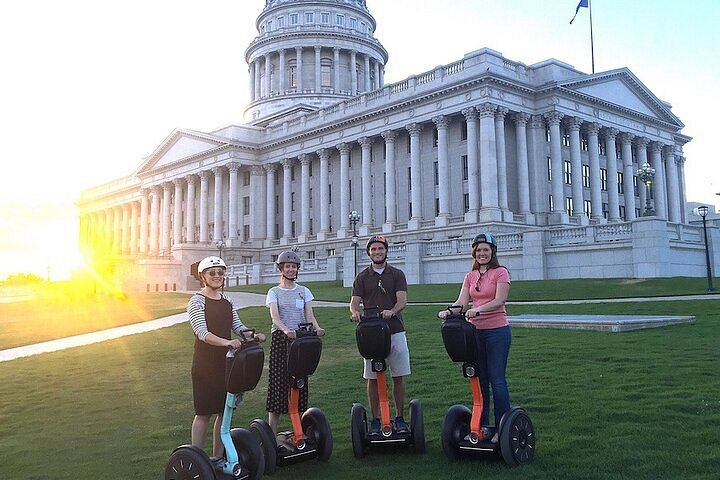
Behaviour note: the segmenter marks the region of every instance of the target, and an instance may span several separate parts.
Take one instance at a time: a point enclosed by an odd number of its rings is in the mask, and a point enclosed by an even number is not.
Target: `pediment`
[[[147,157],[136,173],[144,172],[170,164],[227,146],[230,142],[229,140],[198,132],[186,130],[175,130],[151,155]]]
[[[674,124],[679,127],[683,126],[682,122],[672,113],[668,105],[658,98],[627,69],[623,68],[609,72],[605,72],[589,76],[582,80],[562,83],[561,87],[589,97],[628,109],[660,121]]]

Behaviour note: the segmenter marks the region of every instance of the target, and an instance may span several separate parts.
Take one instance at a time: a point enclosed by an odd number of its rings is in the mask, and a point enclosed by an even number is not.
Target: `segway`
[[[258,480],[263,476],[265,467],[264,453],[252,433],[244,428],[231,428],[232,413],[243,401],[243,394],[255,388],[261,376],[264,362],[264,353],[253,330],[247,330],[241,336],[241,347],[236,350],[230,349],[227,354],[225,377],[227,392],[220,434],[224,449],[224,457],[218,461],[212,462],[205,451],[193,445],[183,445],[176,448],[172,453],[165,469],[165,480],[183,480],[187,479],[208,480]]]
[[[265,472],[271,474],[277,466],[283,466],[314,458],[327,462],[333,451],[333,439],[329,423],[324,413],[316,407],[308,408],[301,416],[299,412],[300,391],[306,384],[309,376],[315,372],[322,352],[322,341],[314,330],[312,323],[301,323],[296,332],[296,337],[290,345],[288,355],[288,373],[290,377],[289,410],[293,431],[280,432],[275,436],[269,424],[261,419],[256,419],[251,423],[250,430],[263,448],[265,459]]]
[[[441,434],[442,449],[447,457],[452,460],[459,459],[462,454],[473,454],[501,456],[506,464],[513,466],[529,464],[533,460],[535,448],[535,437],[532,422],[523,408],[513,407],[503,415],[497,427],[481,427],[481,415],[483,407],[483,398],[476,360],[479,347],[475,335],[475,328],[464,316],[462,306],[448,306],[450,313],[442,324],[441,331],[443,340],[447,353],[454,362],[462,362],[462,375],[470,380],[473,398],[472,412],[464,405],[457,404],[450,407],[444,418]],[[492,443],[491,439],[497,431],[499,435],[498,443]]]
[[[398,432],[394,430],[390,415],[386,378],[386,361],[391,349],[391,336],[388,322],[382,318],[378,307],[366,308],[356,329],[356,340],[359,352],[366,359],[371,361],[372,372],[376,371],[381,418],[381,428],[380,435],[369,435],[367,416],[365,408],[361,403],[354,403],[351,410],[351,434],[353,453],[356,458],[363,458],[371,447],[392,446],[412,446],[418,454],[426,451],[424,432],[423,411],[419,400],[413,399],[409,405],[410,419],[409,432]]]

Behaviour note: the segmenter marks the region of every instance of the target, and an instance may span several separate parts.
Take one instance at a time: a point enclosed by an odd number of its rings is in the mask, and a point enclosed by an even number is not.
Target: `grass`
[[[458,366],[450,362],[441,343],[435,306],[411,306],[405,311],[414,372],[408,379],[407,399],[419,398],[423,405],[428,453],[422,456],[405,449],[392,452],[373,451],[362,461],[352,457],[349,415],[352,402],[367,403],[359,358],[345,308],[316,308],[316,314],[328,333],[323,341],[323,355],[316,374],[310,379],[310,403],[323,409],[333,429],[335,449],[328,465],[312,461],[279,469],[273,478],[356,479],[379,478],[412,479],[458,478],[533,479],[715,479],[720,468],[720,446],[716,440],[720,424],[720,384],[717,380],[717,367],[720,363],[720,300],[572,305],[511,305],[509,314],[536,313],[598,313],[695,314],[696,323],[622,333],[514,328],[508,375],[512,404],[525,407],[534,423],[538,439],[536,461],[527,467],[511,468],[500,462],[477,460],[448,462],[439,445],[439,429],[449,405],[470,402],[470,390]],[[188,441],[192,410],[189,372],[193,338],[188,325],[177,326],[78,348],[0,363],[0,384],[3,390],[0,406],[0,461],[5,479],[133,478],[149,479],[160,478],[171,449]],[[234,425],[247,426],[254,417],[264,417],[266,375],[234,415]],[[266,332],[270,324],[266,308],[256,307],[241,310],[243,321]],[[290,426],[287,417],[282,417],[283,428]]]

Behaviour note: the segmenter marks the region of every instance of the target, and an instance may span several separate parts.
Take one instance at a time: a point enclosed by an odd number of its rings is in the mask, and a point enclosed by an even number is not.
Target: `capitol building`
[[[406,271],[409,283],[459,282],[470,267],[470,241],[479,231],[493,231],[498,238],[500,262],[508,266],[513,279],[703,276],[706,268],[702,228],[687,222],[684,145],[690,141],[669,103],[656,97],[628,67],[589,75],[553,58],[528,66],[489,48],[474,49],[450,64],[435,67],[389,85],[384,80],[390,54],[375,35],[376,23],[364,0],[268,0],[257,18],[258,35],[245,50],[249,79],[249,100],[243,122],[208,132],[176,129],[128,175],[83,191],[79,200],[81,252],[97,271],[131,291],[185,290],[197,287],[189,266],[208,254],[220,254],[229,265],[228,284],[269,283],[278,279],[272,262],[282,250],[295,249],[303,260],[302,280],[342,280],[346,286],[367,262],[364,245],[369,235],[381,233],[388,237],[390,262]],[[713,228],[709,239],[720,245],[720,235]]]

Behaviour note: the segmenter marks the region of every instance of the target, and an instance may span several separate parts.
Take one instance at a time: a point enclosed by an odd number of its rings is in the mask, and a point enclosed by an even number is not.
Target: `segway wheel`
[[[199,448],[191,445],[186,445],[178,447],[174,450],[169,459],[165,471],[165,480],[183,480],[187,479],[208,480],[215,480],[215,475],[211,463],[205,452]]]
[[[529,417],[522,408],[513,408],[504,415],[501,425],[499,436],[499,443],[502,456],[506,464],[514,466],[530,464],[533,460],[535,448],[535,437],[533,425]]]
[[[263,450],[257,442],[253,434],[245,428],[233,428],[230,433],[234,445],[238,455],[239,462],[245,472],[249,474],[248,478],[251,480],[260,480],[264,474],[265,460]]]
[[[423,411],[419,399],[414,399],[409,403],[410,417],[410,426],[413,438],[413,444],[417,453],[425,453],[426,449],[424,433],[424,428]]]
[[[471,412],[469,408],[464,405],[453,405],[448,411],[444,418],[441,433],[441,443],[443,451],[449,459],[454,460],[460,458],[460,452],[459,443],[470,431]]]
[[[262,449],[265,459],[265,463],[264,470],[265,474],[270,475],[275,471],[277,464],[277,444],[272,429],[266,421],[261,419],[255,419],[251,424],[249,429]]]
[[[367,420],[366,411],[363,405],[358,403],[354,403],[351,412],[351,434],[353,453],[356,458],[364,458],[366,447],[365,439],[367,430]]]
[[[324,413],[316,407],[312,407],[305,411],[301,418],[301,422],[304,434],[313,441],[317,445],[318,459],[322,461],[328,461],[332,453],[333,447],[333,439],[329,423]]]

